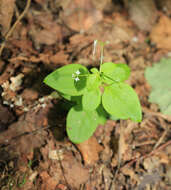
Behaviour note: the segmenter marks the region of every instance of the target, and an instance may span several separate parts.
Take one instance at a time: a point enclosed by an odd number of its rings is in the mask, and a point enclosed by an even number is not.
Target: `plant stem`
[[[101,72],[101,65],[103,64],[104,50],[104,43],[102,42],[100,42],[100,48],[101,46],[100,53],[101,53],[100,58],[100,74]]]

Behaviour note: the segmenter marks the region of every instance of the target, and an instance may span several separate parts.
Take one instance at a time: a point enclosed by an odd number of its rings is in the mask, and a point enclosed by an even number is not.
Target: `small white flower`
[[[80,71],[78,70],[75,72],[78,76],[80,73]]]
[[[72,78],[75,78],[75,74],[72,74]]]
[[[77,76],[75,79],[76,82],[80,80]]]

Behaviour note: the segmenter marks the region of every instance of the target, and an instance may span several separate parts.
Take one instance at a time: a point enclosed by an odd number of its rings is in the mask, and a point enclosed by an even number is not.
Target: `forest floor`
[[[171,118],[161,113],[158,106],[148,101],[151,88],[144,76],[145,69],[160,61],[162,57],[169,58],[171,50],[171,7],[156,7],[147,3],[152,1],[144,1],[141,6],[134,5],[113,4],[109,1],[73,0],[62,1],[38,0],[31,1],[13,0],[1,0],[0,9],[0,87],[0,190],[7,190],[19,189],[28,190],[158,190],[171,190]],[[131,77],[127,82],[134,88],[139,97],[143,112],[143,119],[141,123],[135,123],[131,121],[110,120],[103,126],[99,126],[93,136],[86,142],[76,145],[69,141],[65,128],[65,121],[67,112],[66,103],[63,99],[52,96],[53,90],[43,84],[43,80],[49,73],[62,66],[73,63],[79,63],[87,67],[98,67],[100,54],[98,48],[95,57],[92,55],[93,43],[96,39],[108,42],[104,51],[104,62],[127,63],[131,69]]]

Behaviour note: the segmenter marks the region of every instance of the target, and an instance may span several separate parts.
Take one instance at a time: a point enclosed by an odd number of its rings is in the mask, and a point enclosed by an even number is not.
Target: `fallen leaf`
[[[132,1],[128,1],[128,10],[131,20],[133,20],[136,25],[142,30],[146,31],[150,31],[152,27],[156,20],[157,16],[157,9],[153,0],[145,0],[141,1],[133,0]]]
[[[2,34],[5,35],[8,31],[10,27],[14,11],[15,4],[15,0],[0,0],[0,26],[1,24],[3,28],[2,29]]]
[[[49,175],[46,171],[44,171],[40,173],[40,176],[42,180],[41,190],[48,190],[46,189],[51,190],[55,190],[58,183],[58,181],[54,178]]]
[[[0,104],[0,124],[3,125],[4,124],[5,125],[10,123],[15,120],[13,119],[15,118],[12,113],[12,112],[9,111],[7,107],[3,106]]]
[[[7,130],[1,133],[0,138],[0,144],[10,144],[10,150],[19,154],[19,155],[23,154],[27,154],[34,150],[36,148],[41,147],[45,142],[46,137],[47,139],[47,132],[44,130],[40,130],[40,132],[35,133],[31,133],[34,131],[43,128],[44,124],[47,119],[47,114],[49,110],[52,105],[49,103],[44,109],[40,108],[36,110],[36,109],[31,110],[24,115],[21,116],[18,120],[18,121],[10,125]]]
[[[171,51],[171,19],[164,15],[163,14],[160,18],[159,23],[158,23],[152,28],[151,32],[150,37],[153,43],[154,42],[157,46],[157,47],[162,49]]]
[[[66,55],[64,51],[60,51],[55,54],[49,57],[50,61],[55,65],[60,65],[60,64],[64,65],[68,63],[68,60],[69,56],[67,53]]]
[[[62,27],[55,21],[57,20],[53,20],[53,16],[49,13],[49,14],[46,12],[41,12],[38,14],[34,12],[29,14],[28,13],[28,17],[30,25],[29,34],[33,37],[36,47],[39,47],[40,44],[52,45],[62,40],[64,33],[62,30]],[[40,27],[41,25],[41,29]]]
[[[130,176],[131,179],[138,183],[139,183],[140,180],[138,176],[132,168],[124,167],[121,169],[121,173],[122,171],[124,175]]]
[[[89,30],[93,25],[101,20],[102,20],[103,16],[101,11],[95,9],[91,1],[89,0],[83,0],[77,1],[79,0],[74,0],[72,1],[71,1],[65,5],[64,10],[61,14],[61,17],[64,22],[67,26],[73,30],[81,32],[79,31],[83,31],[82,32]]]
[[[125,154],[128,149],[128,143],[126,141],[126,136],[125,135],[123,126],[121,124],[120,131],[119,143],[118,156],[119,162],[120,164],[123,159],[123,155]]]
[[[162,113],[167,115],[171,115],[171,90],[170,86],[171,82],[171,71],[170,73],[171,67],[171,59],[161,59],[161,60],[159,63],[155,64],[151,67],[146,68],[145,75],[145,77],[152,88],[151,91],[149,98],[149,100],[151,103],[155,103],[159,105],[160,108]]]
[[[99,145],[99,144],[94,136],[93,136],[86,141],[77,145],[78,148],[82,154],[84,161],[86,164],[91,165],[95,164],[98,160],[99,159],[99,155],[98,155],[102,150],[103,149],[101,145]]]
[[[28,101],[32,101],[37,99],[38,97],[38,92],[35,91],[31,89],[25,89],[22,94],[22,98]]]

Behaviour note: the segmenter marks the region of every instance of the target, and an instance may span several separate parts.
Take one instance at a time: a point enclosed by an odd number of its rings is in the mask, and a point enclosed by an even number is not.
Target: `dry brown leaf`
[[[160,164],[160,160],[157,156],[153,156],[153,157],[146,158],[143,163],[144,168],[148,171],[150,172],[158,168]]]
[[[124,167],[121,169],[121,172],[125,175],[130,176],[131,179],[138,183],[139,183],[140,180],[137,174],[135,174],[134,170],[132,168]]]
[[[154,26],[151,32],[150,37],[153,42],[157,45],[157,47],[162,49],[171,51],[171,19],[166,16],[162,15],[160,19],[158,24]]]
[[[50,176],[49,175],[46,171],[44,171],[40,173],[40,176],[43,182],[43,184],[41,186],[41,190],[48,190],[46,189],[51,190],[57,189],[56,188],[56,187],[58,183],[58,181],[54,178]]]
[[[68,64],[68,59],[69,55],[67,53],[66,55],[64,51],[60,51],[55,54],[51,56],[49,57],[51,58],[49,58],[51,62],[55,65],[63,64],[62,65]]]
[[[98,155],[101,150],[102,152],[102,145],[101,147],[94,136],[93,136],[86,141],[77,145],[78,148],[82,154],[83,158],[85,163],[91,165],[95,164],[98,160],[99,159],[99,155]]]
[[[1,132],[0,140],[0,144],[10,144],[10,149],[11,147],[12,151],[18,153],[19,155],[24,154],[30,153],[33,149],[37,147],[41,147],[45,142],[46,137],[47,139],[47,134],[45,130],[40,130],[40,132],[38,133],[32,133],[34,131],[39,129],[43,127],[46,122],[47,118],[47,114],[49,110],[52,105],[50,102],[44,109],[40,108],[37,110],[31,110],[24,115],[19,118],[18,121],[10,125],[8,129],[2,133]],[[25,133],[29,133],[31,134],[23,134]]]
[[[96,34],[96,38],[101,40],[104,41],[108,41],[110,47],[113,43],[114,45],[119,44],[123,42],[127,42],[131,41],[134,36],[134,29],[133,31],[130,27],[130,23],[120,14],[116,14],[113,20],[109,22],[100,22],[93,26],[91,30],[89,32],[91,35]]]
[[[86,31],[91,28],[94,24],[100,21],[103,17],[101,11],[96,10],[90,0],[83,0],[77,1],[79,0],[73,0],[66,4],[63,12],[61,15],[61,17],[66,25],[73,30],[78,31],[82,31],[82,32]]]
[[[128,1],[128,10],[130,17],[140,29],[146,31],[150,31],[152,27],[152,26],[155,22],[157,17],[157,9],[153,0],[145,0],[141,1],[133,0],[132,1]]]
[[[63,155],[63,160],[61,162],[62,165],[64,170],[64,174],[68,183],[69,184],[77,189],[79,189],[80,185],[86,183],[89,177],[89,173],[88,169],[87,169],[74,157],[72,152],[68,152]]]
[[[119,127],[122,128],[120,130],[119,145],[118,153],[119,157],[118,155],[119,161],[120,164],[123,159],[123,156],[126,152],[128,149],[128,143],[126,143],[126,141],[125,137],[126,139],[123,126]]]
[[[35,91],[31,89],[25,89],[22,94],[22,98],[28,101],[32,101],[37,99],[38,97],[38,92]]]
[[[5,64],[5,62],[1,60],[0,61],[0,74]]]
[[[56,43],[61,40],[64,32],[62,32],[61,26],[58,24],[57,24],[56,20],[53,20],[53,16],[49,13],[45,12],[39,13],[33,12],[32,14],[28,14],[29,24],[30,22],[30,28],[29,33],[33,38],[36,45],[38,46],[41,44],[52,45]]]
[[[13,14],[15,5],[15,0],[0,0],[0,26],[1,24],[3,28],[2,29],[2,34],[5,35],[8,31],[10,27]]]
[[[5,107],[0,104],[0,123],[2,127],[2,124],[6,124],[11,123],[14,119],[14,118],[13,114],[9,111],[7,107]]]

